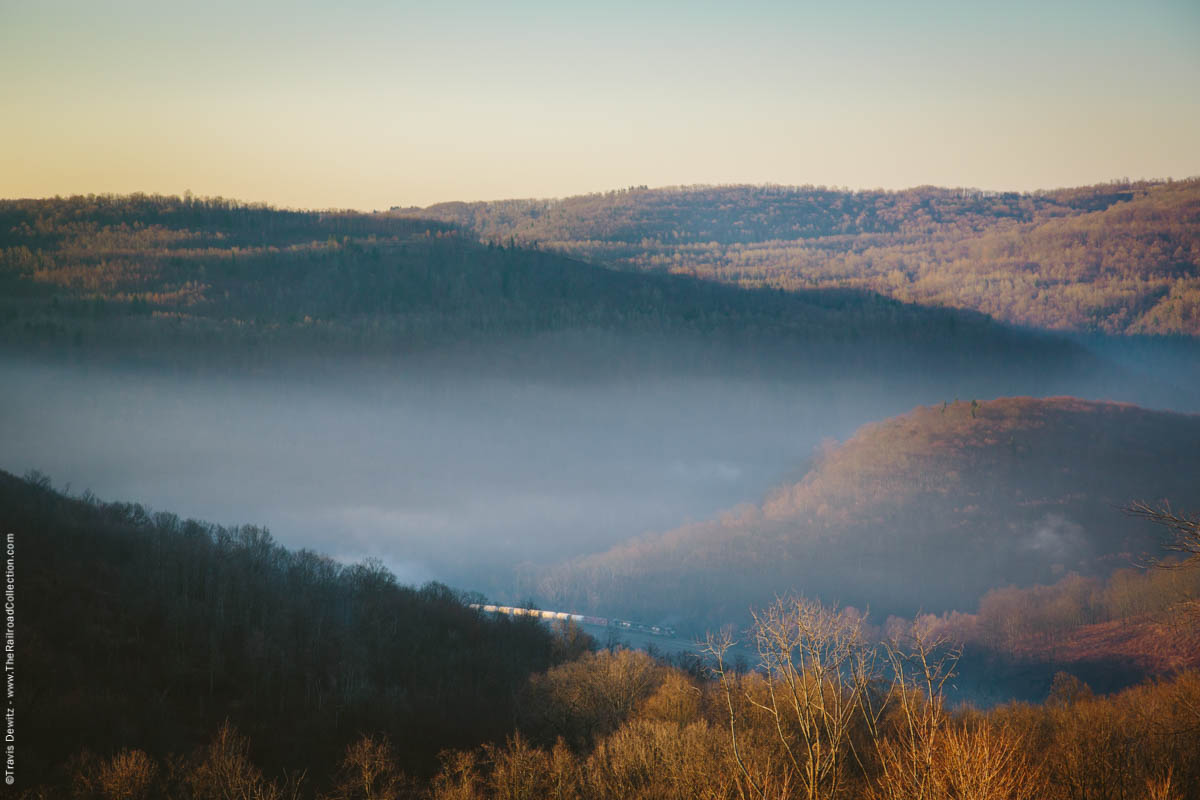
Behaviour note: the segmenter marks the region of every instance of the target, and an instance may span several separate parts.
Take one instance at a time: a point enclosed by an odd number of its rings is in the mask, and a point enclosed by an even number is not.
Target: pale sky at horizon
[[[971,3],[963,2],[682,2],[614,0],[603,5],[455,0],[434,4],[351,0],[340,4],[270,0],[178,4],[145,0],[104,4],[75,0],[0,0],[0,198],[132,191],[218,195],[294,207],[377,209],[458,200],[564,196],[644,184],[776,183],[898,188],[924,184],[1024,190],[1093,183],[1118,178],[1182,178],[1200,174],[1200,4],[1193,0]]]

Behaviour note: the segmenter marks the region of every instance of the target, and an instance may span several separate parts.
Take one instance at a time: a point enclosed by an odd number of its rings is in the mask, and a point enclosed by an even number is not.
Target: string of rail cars
[[[667,637],[676,638],[676,630],[670,626],[651,625],[629,620],[585,615],[567,612],[497,605],[472,603],[470,607],[484,612],[504,614],[512,616],[529,616],[552,621],[572,621],[576,623]]]

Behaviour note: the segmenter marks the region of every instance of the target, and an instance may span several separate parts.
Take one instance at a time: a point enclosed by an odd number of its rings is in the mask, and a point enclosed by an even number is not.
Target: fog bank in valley
[[[58,486],[225,524],[263,524],[288,547],[307,547],[346,560],[379,557],[406,583],[438,580],[513,601],[513,568],[520,564],[549,565],[645,534],[709,518],[738,504],[759,502],[772,487],[799,478],[822,441],[843,440],[862,424],[989,387],[926,385],[920,376],[811,381],[740,376],[635,376],[557,380],[543,372],[535,378],[450,366],[294,369],[254,375],[206,374],[28,362],[10,358],[0,361],[0,468],[19,474],[40,469]],[[1009,393],[1067,393],[1128,399],[1109,386],[1014,385]]]
[[[405,581],[443,580],[464,587],[503,588],[516,562],[550,562],[606,547],[650,529],[664,529],[754,498],[803,461],[821,438],[849,432],[864,412],[827,389],[799,395],[794,387],[747,381],[729,384],[698,378],[559,384],[444,372],[363,376],[347,373],[320,382],[297,374],[250,377],[182,377],[141,371],[28,365],[9,361],[0,366],[5,391],[0,418],[0,467],[19,474],[35,468],[75,493],[88,489],[105,500],[126,500],[224,524],[265,524],[283,544],[331,553],[340,559],[380,558]]]

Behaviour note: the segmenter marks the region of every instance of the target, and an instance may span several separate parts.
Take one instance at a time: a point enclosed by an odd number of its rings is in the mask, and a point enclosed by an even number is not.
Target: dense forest
[[[848,191],[816,187],[736,186],[630,190],[562,199],[442,204],[423,209],[394,209],[394,213],[444,220],[475,230],[483,240],[527,243],[622,269],[692,275],[747,287],[770,287],[798,291],[821,287],[866,289],[908,302],[975,310],[1011,323],[1056,330],[1113,334],[1200,336],[1200,178],[1174,182],[1124,182],[1025,194],[921,187],[903,191]]]
[[[829,442],[799,481],[776,489],[759,505],[735,508],[718,519],[646,536],[550,570],[530,570],[524,590],[550,607],[601,609],[618,616],[640,614],[676,624],[716,625],[746,616],[747,608],[763,605],[779,592],[797,591],[888,615],[973,608],[986,590],[1016,582],[1050,582],[1069,572],[1102,576],[1157,547],[1158,530],[1118,512],[1129,500],[1170,501],[1186,507],[1195,501],[1195,454],[1200,446],[1200,417],[1073,399],[1006,398],[986,402],[955,400],[866,426],[844,444]]]
[[[859,290],[745,290],[684,276],[616,272],[536,249],[479,243],[447,223],[385,215],[285,211],[224,200],[133,195],[0,202],[0,344],[23,354],[42,352],[89,358],[112,353],[177,360],[187,353],[208,352],[225,361],[266,361],[290,354],[409,354],[441,347],[499,348],[507,340],[516,359],[536,350],[529,340],[550,335],[575,335],[573,359],[585,354],[618,361],[660,348],[665,363],[706,360],[719,350],[793,366],[814,362],[884,366],[907,362],[928,369],[978,368],[985,360],[1058,369],[1081,354],[1063,342],[998,325],[982,315],[918,307]]]
[[[333,759],[364,729],[388,736],[403,753],[400,765],[412,775],[431,771],[442,748],[471,746],[504,736],[517,713],[516,695],[527,677],[586,650],[586,636],[558,637],[531,621],[485,618],[466,607],[458,593],[436,583],[417,589],[403,586],[378,562],[345,565],[311,551],[289,551],[276,544],[268,531],[252,526],[228,528],[148,510],[138,504],[101,502],[88,494],[75,498],[54,491],[45,477],[35,474],[23,479],[0,472],[0,529],[15,534],[19,609],[17,694],[22,782],[48,781],[77,753],[140,748],[159,758],[201,746],[225,721],[253,739],[255,761],[275,773]]]
[[[970,797],[982,800],[1200,797],[1200,752],[1193,746],[1200,721],[1200,679],[1195,671],[1172,669],[1165,678],[1104,696],[1067,671],[1055,676],[1043,703],[952,709],[947,691],[966,662],[947,630],[962,619],[895,620],[875,629],[860,613],[790,596],[758,609],[742,638],[756,660],[734,665],[728,636],[711,637],[703,659],[659,660],[641,651],[601,649],[570,627],[553,632],[528,619],[487,618],[445,587],[406,588],[375,564],[344,566],[311,552],[287,552],[258,528],[222,528],[142,508],[56,493],[45,477],[0,475],[0,523],[17,533],[21,586],[19,705],[20,733],[21,796],[28,798],[206,798],[359,800],[510,798],[679,798],[828,797],[835,798]],[[1081,594],[1076,577],[1038,591],[1089,596],[1117,605],[1122,597],[1154,598],[1157,615],[1178,618],[1174,632],[1188,631],[1195,602],[1179,601],[1176,590],[1197,580],[1182,571],[1108,580]],[[979,612],[983,626],[1023,624],[1023,611],[1005,618],[1004,605],[993,601]],[[1141,581],[1140,595],[1120,587]]]

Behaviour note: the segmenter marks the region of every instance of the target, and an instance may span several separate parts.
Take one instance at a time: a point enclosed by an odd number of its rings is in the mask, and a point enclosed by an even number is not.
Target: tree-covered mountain
[[[475,230],[483,240],[534,243],[569,255],[623,269],[692,275],[743,286],[764,286],[798,291],[820,287],[865,288],[907,302],[977,310],[1008,322],[1050,329],[1115,334],[1200,335],[1200,178],[1174,182],[1117,183],[1024,194],[919,187],[902,191],[850,191],[813,187],[748,186],[643,188],[555,200],[518,200],[483,203],[447,203],[423,209],[395,209],[396,213],[444,220]]]
[[[649,614],[656,618],[717,623],[744,618],[747,608],[766,605],[777,593],[800,592],[884,614],[973,608],[986,590],[1014,583],[1048,582],[1065,573],[1104,574],[1157,547],[1158,531],[1118,510],[1132,500],[1169,501],[1186,508],[1196,505],[1200,417],[1066,398],[1043,400],[1012,398],[981,403],[959,401],[928,407],[860,429],[848,442],[827,447],[801,481],[775,489],[760,505],[734,509],[721,518],[646,537],[532,576],[526,589],[558,608],[604,609],[611,615]]]
[[[685,276],[614,271],[536,249],[481,244],[446,223],[387,215],[285,211],[222,200],[135,195],[0,202],[0,343],[22,352],[41,350],[88,355],[104,353],[160,353],[171,359],[196,350],[261,360],[289,353],[414,353],[447,346],[496,347],[510,340],[516,353],[536,338],[575,336],[599,361],[662,348],[665,363],[679,363],[686,346],[700,351],[699,361],[722,349],[795,366],[813,362],[936,369],[980,369],[1001,363],[1061,368],[1080,354],[1064,342],[1004,327],[979,314],[918,307],[859,290],[746,290]]]

